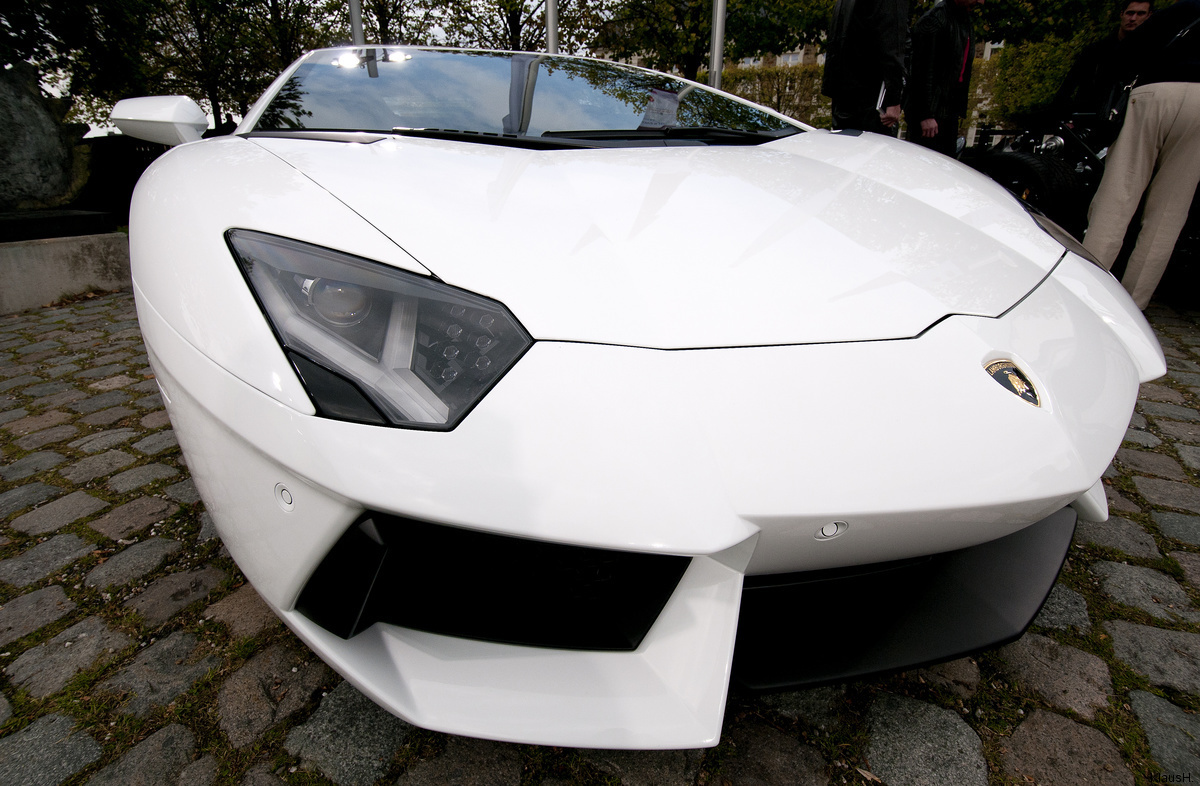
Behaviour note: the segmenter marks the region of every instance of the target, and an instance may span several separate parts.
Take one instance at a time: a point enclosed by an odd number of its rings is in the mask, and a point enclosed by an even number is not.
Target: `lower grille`
[[[297,603],[297,610],[330,632],[347,639],[379,622],[450,636],[501,643],[578,650],[635,650],[666,604],[691,560],[687,557],[634,553],[555,544],[472,531],[376,513],[368,513],[346,532],[310,577]]]

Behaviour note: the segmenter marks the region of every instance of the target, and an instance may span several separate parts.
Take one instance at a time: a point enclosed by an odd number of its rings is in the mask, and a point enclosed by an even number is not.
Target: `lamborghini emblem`
[[[1040,400],[1037,392],[1032,383],[1024,373],[1011,360],[998,360],[986,365],[985,369],[990,376],[1002,386],[1025,401],[1035,406],[1040,406]]]

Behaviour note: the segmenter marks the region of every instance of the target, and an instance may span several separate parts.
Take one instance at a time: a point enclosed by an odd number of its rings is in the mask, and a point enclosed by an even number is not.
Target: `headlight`
[[[452,429],[532,343],[531,338],[501,304],[432,280],[364,259],[288,239],[246,230],[229,230],[226,241],[321,416],[360,422],[435,429]]]

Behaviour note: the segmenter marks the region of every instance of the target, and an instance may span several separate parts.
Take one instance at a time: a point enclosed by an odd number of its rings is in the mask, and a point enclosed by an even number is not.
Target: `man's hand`
[[[921,133],[923,138],[932,138],[936,136],[938,132],[938,123],[936,119],[932,118],[928,118],[921,121]]]
[[[898,103],[897,105],[887,107],[884,111],[880,113],[880,119],[882,124],[887,127],[892,127],[898,125],[900,117],[901,108]]]

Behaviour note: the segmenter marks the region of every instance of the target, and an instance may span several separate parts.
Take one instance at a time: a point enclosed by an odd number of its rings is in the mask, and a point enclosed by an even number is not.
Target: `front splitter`
[[[839,681],[937,662],[1007,643],[1023,634],[1041,608],[1061,569],[1075,528],[1076,512],[1067,507],[1011,535],[977,546],[928,557],[847,569],[745,578],[733,666],[733,684],[749,690],[773,690]]]

